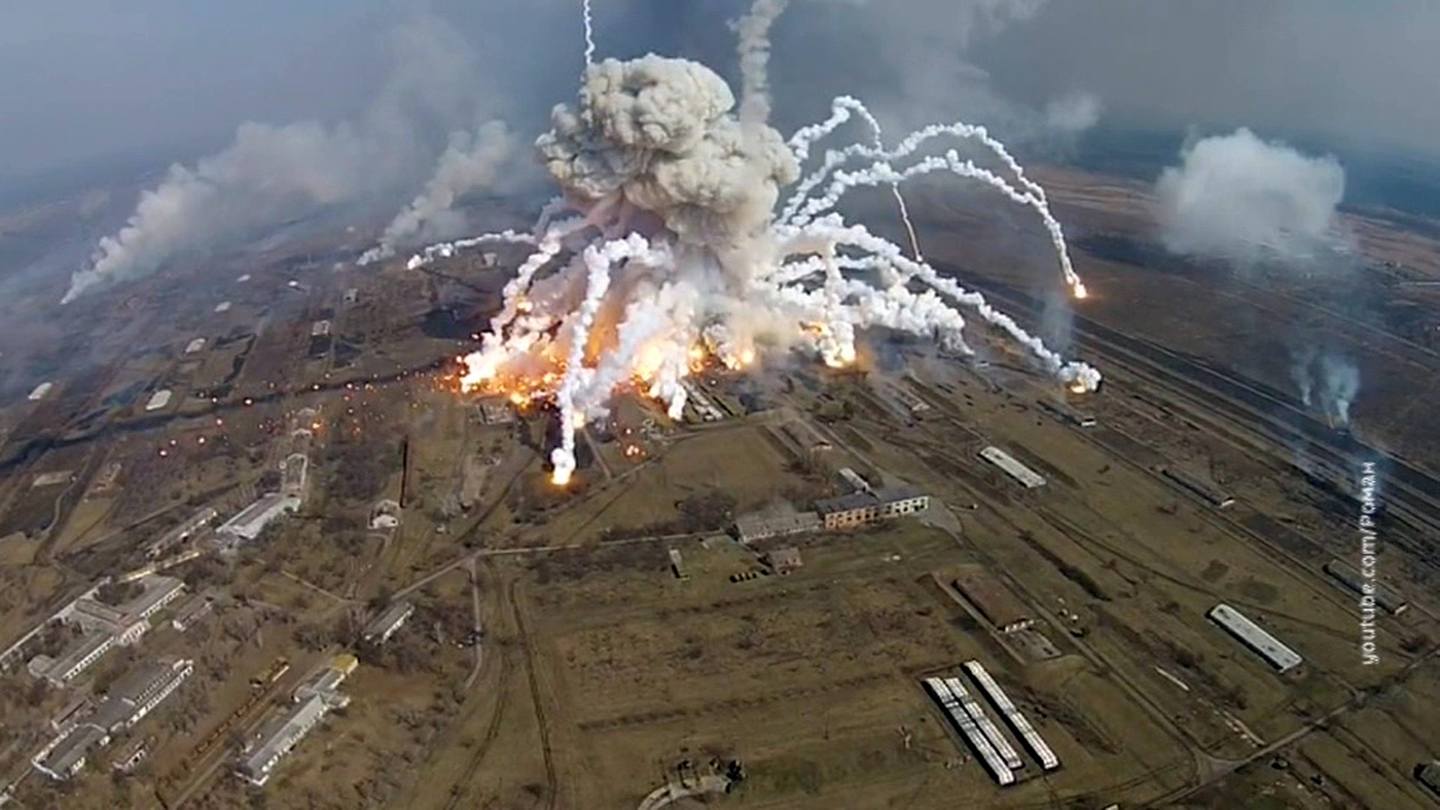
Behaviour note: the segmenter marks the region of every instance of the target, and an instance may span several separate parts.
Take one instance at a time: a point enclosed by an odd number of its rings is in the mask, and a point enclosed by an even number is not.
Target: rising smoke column
[[[551,128],[535,143],[542,163],[564,194],[545,211],[532,234],[489,234],[430,247],[410,260],[413,268],[485,241],[523,242],[536,248],[504,291],[504,302],[479,350],[465,358],[464,387],[509,392],[512,398],[553,400],[560,415],[561,439],[550,455],[556,483],[565,484],[575,471],[575,434],[587,420],[604,416],[615,389],[628,385],[665,403],[672,418],[681,417],[691,364],[710,357],[734,369],[753,363],[760,343],[809,351],[833,367],[854,362],[857,330],[884,327],[932,337],[951,349],[967,353],[964,310],[1022,346],[1043,370],[1078,392],[1095,390],[1101,376],[1086,363],[1065,359],[983,298],[860,225],[847,223],[836,208],[852,189],[900,184],[922,174],[945,173],[983,183],[1037,214],[1051,236],[1065,283],[1078,298],[1085,294],[1043,190],[985,129],[962,124],[928,127],[886,148],[874,117],[854,98],[837,99],[828,120],[801,130],[788,142],[768,123],[767,33],[784,2],[759,0],[739,25],[744,92],[740,105],[721,77],[699,63],[650,55],[629,61],[593,61],[587,3],[587,63],[576,105],[555,108]],[[868,126],[869,138],[861,143],[826,151],[824,160],[796,186],[817,142],[835,135],[853,115]],[[969,140],[984,145],[999,167],[982,167],[950,150],[939,156],[926,152],[942,137]],[[794,185],[790,198],[779,207],[782,189]],[[560,218],[565,207],[577,216]]]
[[[419,184],[440,146],[431,139],[474,121],[476,106],[484,102],[482,86],[474,82],[474,54],[465,40],[444,20],[424,13],[386,32],[391,69],[365,109],[355,116],[335,123],[303,121],[280,125],[250,122],[239,125],[231,145],[190,165],[174,164],[156,186],[142,193],[132,214],[118,231],[99,240],[89,262],[74,273],[64,301],[116,282],[140,278],[178,257],[230,244],[329,206],[373,200]]]
[[[459,131],[452,134],[447,148],[438,161],[434,173],[421,193],[387,225],[377,246],[363,254],[357,262],[361,266],[393,257],[397,246],[415,240],[428,228],[435,229],[439,220],[450,212],[455,202],[464,194],[495,185],[505,164],[512,159],[515,149],[513,137],[503,122],[493,121],[480,126],[474,133]]]

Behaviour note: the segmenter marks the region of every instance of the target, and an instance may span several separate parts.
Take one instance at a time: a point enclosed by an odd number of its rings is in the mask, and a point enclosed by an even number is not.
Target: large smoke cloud
[[[1228,135],[1208,136],[1183,149],[1181,166],[1166,168],[1156,183],[1162,239],[1172,252],[1247,262],[1268,258],[1292,261],[1313,258],[1344,243],[1336,224],[1336,211],[1345,190],[1344,170],[1333,157],[1309,157],[1282,143],[1264,141],[1244,127]]]
[[[143,192],[134,212],[121,230],[100,240],[89,265],[74,274],[65,301],[99,287],[149,274],[176,257],[219,246],[326,206],[392,195],[422,174],[436,152],[435,136],[474,116],[479,100],[465,81],[472,72],[473,57],[461,37],[438,18],[422,17],[392,32],[389,43],[394,67],[370,106],[354,120],[332,124],[310,121],[281,125],[248,122],[239,126],[230,147],[200,160],[192,167],[174,164],[157,187]]]
[[[765,228],[781,187],[797,180],[799,167],[778,132],[761,122],[743,123],[730,114],[736,103],[730,88],[712,71],[694,62],[651,55],[625,63],[610,58],[587,71],[578,111],[562,105],[554,109],[553,128],[536,143],[549,173],[577,202],[590,206],[609,200],[662,215],[666,226],[684,241],[712,246],[735,244]]]

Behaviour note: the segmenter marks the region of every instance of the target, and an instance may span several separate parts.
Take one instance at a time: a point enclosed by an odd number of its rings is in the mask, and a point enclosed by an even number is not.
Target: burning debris
[[[1065,359],[988,302],[923,262],[898,186],[905,180],[942,171],[984,183],[1038,214],[1054,244],[1065,283],[1077,299],[1086,289],[1071,265],[1061,227],[1050,212],[1044,191],[984,128],[961,123],[926,127],[886,149],[877,121],[857,99],[840,97],[827,120],[798,130],[788,141],[766,122],[770,105],[767,89],[768,28],[786,4],[779,0],[758,0],[749,17],[739,23],[743,95],[738,104],[728,85],[708,67],[688,60],[648,55],[638,59],[593,61],[593,36],[586,8],[587,63],[576,107],[556,106],[551,129],[536,141],[540,157],[564,194],[544,207],[532,233],[502,232],[431,246],[409,260],[412,270],[466,248],[497,243],[529,244],[534,250],[503,290],[503,304],[475,352],[464,357],[460,388],[507,394],[519,405],[538,399],[553,400],[561,419],[560,444],[551,452],[554,482],[565,485],[575,469],[575,431],[608,413],[612,393],[627,386],[663,403],[677,419],[688,398],[682,379],[709,361],[737,370],[753,364],[762,352],[803,349],[835,368],[856,362],[856,330],[879,326],[934,338],[948,349],[968,354],[963,308],[1020,343],[1059,381],[1077,393],[1095,390],[1101,375],[1086,363]],[[835,208],[851,189],[891,186],[911,236],[912,259],[900,247],[844,220]],[[989,151],[1010,179],[950,150],[939,156],[924,152],[945,137],[967,141]],[[812,148],[854,119],[869,129],[867,141],[825,151],[816,166],[810,162]]]

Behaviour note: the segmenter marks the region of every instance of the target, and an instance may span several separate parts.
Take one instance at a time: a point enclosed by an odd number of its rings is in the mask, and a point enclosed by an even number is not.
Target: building
[[[1033,625],[1035,620],[1028,607],[1016,596],[1014,592],[992,576],[978,572],[968,572],[957,576],[953,583],[956,588],[977,611],[998,630],[1005,634],[1025,629]]]
[[[185,587],[183,581],[172,577],[157,575],[150,575],[140,580],[146,589],[140,596],[122,606],[126,614],[143,619],[148,619],[177,599],[184,593]]]
[[[328,709],[344,708],[350,701],[349,696],[339,691],[340,686],[354,669],[341,659],[346,658],[353,662],[353,656],[338,657],[335,663],[324,668],[308,681],[297,688],[292,695],[292,701],[302,702],[314,696],[321,697]]]
[[[1416,779],[1438,797],[1440,797],[1440,761],[1432,761],[1428,763],[1417,765],[1414,772]]]
[[[193,661],[186,659],[162,659],[130,671],[113,685],[89,722],[111,732],[132,728],[163,702],[193,674]]]
[[[749,543],[759,540],[775,537],[817,532],[822,529],[821,520],[815,512],[759,512],[738,516],[735,520],[736,537],[743,543]]]
[[[929,496],[911,487],[885,487],[821,500],[816,503],[816,509],[825,530],[840,530],[864,525],[887,519],[924,512],[928,508]]]
[[[766,562],[780,574],[787,574],[804,566],[800,550],[792,545],[771,551],[766,557]]]
[[[144,737],[132,741],[118,751],[112,761],[112,768],[122,773],[130,773],[145,759],[154,738]]]
[[[151,412],[160,410],[168,406],[172,397],[172,391],[169,389],[162,389],[153,393],[145,406],[145,412]]]
[[[1160,469],[1161,474],[1169,480],[1197,496],[1215,508],[1224,509],[1234,504],[1234,497],[1220,490],[1215,486],[1197,476],[1179,469],[1167,466]]]
[[[477,404],[477,410],[483,423],[487,425],[501,425],[513,423],[515,419],[515,413],[511,400],[507,397],[495,396],[481,398]]]
[[[391,530],[397,528],[400,522],[399,516],[400,512],[400,506],[398,502],[392,499],[383,499],[376,503],[372,511],[369,525],[372,530]]]
[[[264,495],[220,526],[217,532],[227,545],[235,545],[256,539],[268,525],[281,516],[299,511],[300,503],[299,498],[272,492]]]
[[[28,394],[28,401],[38,401],[44,399],[54,387],[52,382],[47,381],[39,384]]]
[[[924,680],[925,686],[955,727],[967,741],[999,785],[1006,786],[1014,784],[1016,780],[1013,772],[950,688],[945,679],[931,677]]]
[[[32,758],[32,764],[35,769],[57,781],[68,780],[82,769],[90,753],[108,743],[110,739],[109,734],[97,726],[86,724],[58,737]]]
[[[697,416],[700,421],[707,422],[723,421],[725,415],[690,377],[680,379],[681,385],[687,394],[685,403]]]
[[[837,475],[850,487],[852,492],[872,492],[871,486],[867,480],[850,467],[839,468]]]
[[[99,586],[66,607],[58,616],[64,622],[78,625],[88,631],[104,632],[112,636],[116,645],[125,646],[136,643],[150,628],[149,619],[180,596],[184,590],[183,582],[175,578],[148,573],[137,578],[144,588],[140,595],[118,607],[104,604],[94,597]]]
[[[675,548],[671,548],[667,550],[672,572],[675,577],[680,580],[686,580],[689,578],[684,568],[683,559],[680,550]]]
[[[1251,620],[1230,606],[1220,602],[1207,613],[1207,617],[1266,660],[1279,672],[1284,673],[1300,665],[1304,661],[1301,656]]]
[[[193,339],[189,342],[183,352],[188,355],[197,353],[203,350],[206,344],[206,339],[202,337],[198,337]]]
[[[74,728],[94,707],[93,701],[86,695],[79,695],[66,704],[50,718],[49,724],[52,730],[59,734],[63,734]]]
[[[38,656],[30,662],[30,672],[38,677],[43,677],[56,686],[63,688],[96,662],[115,645],[116,638],[112,633],[102,630],[93,630],[86,633],[69,647],[58,659],[52,659],[47,656]]]
[[[977,699],[973,697],[960,679],[956,677],[947,677],[943,681],[1007,767],[1013,771],[1023,767],[1024,763],[1015,748],[986,713]]]
[[[1017,460],[1005,451],[993,446],[988,446],[980,451],[980,457],[994,465],[1007,475],[1019,483],[1027,489],[1034,489],[1042,487],[1047,483],[1046,479]]]
[[[214,608],[214,602],[210,594],[196,594],[179,606],[171,620],[172,627],[179,632],[184,632],[202,621],[212,613]]]
[[[265,725],[244,752],[237,768],[237,774],[255,786],[265,786],[277,765],[323,718],[329,709],[321,696],[312,695],[300,701]]]
[[[193,514],[184,521],[145,545],[144,550],[146,557],[150,559],[157,559],[171,548],[192,539],[207,528],[218,516],[217,510],[212,507],[206,507]]]
[[[308,475],[308,457],[302,453],[292,453],[286,458],[281,467],[282,474],[281,489],[283,494],[299,500],[303,499]]]
[[[1060,765],[1059,759],[1029,721],[1018,709],[1009,697],[978,660],[965,661],[964,666],[967,672],[1042,768],[1047,771],[1057,769]]]
[[[364,629],[362,636],[363,640],[371,644],[384,644],[408,619],[414,613],[414,604],[403,600],[391,604]]]
[[[223,301],[215,306],[213,311],[217,314],[222,314],[228,312],[232,305],[230,301]]]
[[[1333,560],[1323,565],[1326,573],[1357,595],[1364,595],[1366,586],[1371,584],[1376,604],[1389,613],[1397,615],[1403,612],[1409,607],[1403,596],[1385,584],[1365,580],[1357,569],[1343,562]]]

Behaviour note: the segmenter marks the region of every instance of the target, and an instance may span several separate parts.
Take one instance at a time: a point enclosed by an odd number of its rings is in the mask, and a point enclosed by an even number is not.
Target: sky
[[[1042,125],[1046,107],[1091,108],[1108,122],[1141,127],[1298,133],[1359,147],[1433,154],[1440,109],[1433,101],[1435,76],[1440,75],[1440,3],[1336,0],[1215,0],[1199,3],[1176,0],[798,0],[776,30],[776,81],[781,118],[816,116],[830,96],[850,87],[897,120],[964,117],[1022,131]],[[564,98],[579,63],[578,0],[391,1],[381,0],[253,0],[243,3],[197,3],[184,0],[9,0],[0,11],[0,121],[0,176],[17,176],[124,153],[195,150],[198,144],[222,144],[241,122],[331,121],[360,109],[386,78],[388,32],[419,14],[441,19],[477,50],[474,81],[495,88],[488,102],[535,125],[551,104]],[[634,54],[653,47],[722,62],[732,53],[733,37],[723,23],[743,10],[742,0],[595,0],[602,54]]]

